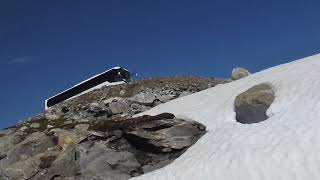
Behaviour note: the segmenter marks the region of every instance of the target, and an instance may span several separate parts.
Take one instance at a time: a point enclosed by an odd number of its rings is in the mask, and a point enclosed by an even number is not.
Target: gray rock
[[[53,128],[55,126],[48,124],[47,127],[47,129]]]
[[[262,84],[254,86],[253,87],[237,96],[234,103],[236,115],[236,121],[245,124],[257,123],[265,120],[268,118],[266,114],[267,109],[268,109],[273,102],[274,98],[274,93],[270,86],[266,84]]]
[[[65,150],[58,154],[60,155],[51,160],[47,158],[43,158],[43,161],[52,161],[47,168],[43,167],[41,168],[45,168],[38,173],[33,177],[29,180],[50,180],[54,179],[54,180],[58,179],[65,180],[77,179],[76,176],[79,171],[78,172],[79,167],[79,163],[76,159],[76,151],[74,146],[70,146]]]
[[[113,97],[115,98],[110,98],[102,101],[103,104],[108,107],[110,103],[114,102],[118,102],[120,98],[118,97]]]
[[[29,159],[25,161],[20,161],[16,163],[9,166],[7,167],[9,168],[4,169],[1,176],[2,177],[5,179],[16,180],[25,179],[29,179],[37,173],[38,173],[39,170],[35,160],[33,159]]]
[[[139,104],[151,106],[156,98],[155,95],[149,92],[142,92],[138,94],[137,94],[130,98],[131,101]]]
[[[45,114],[45,118],[49,120],[56,120],[61,118],[63,116],[56,114]]]
[[[126,92],[125,90],[121,90],[119,93],[120,96],[124,96]]]
[[[240,67],[236,67],[238,68],[235,68],[232,70],[231,77],[232,80],[237,80],[245,77],[251,74],[250,73],[250,72],[244,68]]]
[[[11,128],[7,129],[0,129],[0,137],[6,135],[8,135],[14,132],[16,130],[14,128]]]
[[[5,159],[2,159],[0,165],[0,177],[3,177],[7,179],[29,179],[37,173],[39,172],[40,154],[45,152],[51,147],[55,145],[51,138],[41,133],[32,133],[28,138],[17,145],[9,151]]]
[[[88,130],[88,129],[90,125],[88,124],[77,124],[74,128],[75,130],[79,130],[84,131]]]
[[[111,114],[110,109],[108,109],[104,108],[104,105],[97,103],[91,103],[88,108],[87,112],[94,115],[94,117],[98,117],[106,115],[110,115]]]
[[[100,104],[98,103],[93,103],[89,104],[88,108],[88,112],[92,113],[96,113],[102,110],[102,108]]]
[[[64,115],[65,120],[66,119],[67,119],[75,121],[79,121],[79,120],[91,118],[93,116],[89,113],[84,111],[72,112],[70,111],[68,112]],[[93,112],[92,110],[92,113],[96,113],[98,112]]]
[[[20,143],[23,139],[24,133],[20,131],[18,131],[18,132],[4,136],[0,138],[0,156],[3,158],[0,158],[0,160],[5,157],[6,157],[8,152],[14,147],[15,147],[16,144]]]
[[[171,99],[176,98],[178,94],[176,90],[172,89],[167,89],[169,90],[165,90],[159,91],[159,95],[166,97],[166,95],[169,99],[171,96]],[[158,94],[157,92],[156,94]]]
[[[171,95],[157,95],[156,98],[160,100],[162,102],[167,102],[175,98],[175,95],[169,94]]]
[[[138,126],[133,125],[127,130],[125,132],[129,138],[136,139],[134,138],[140,139],[146,146],[150,146],[164,152],[169,152],[173,149],[182,149],[191,146],[195,141],[197,136],[201,136],[204,132],[200,130],[198,126],[195,124],[190,123],[186,123],[186,121],[179,119],[161,119],[163,120],[150,121]]]
[[[28,126],[31,128],[37,128],[35,129],[40,128],[40,124],[38,123],[33,123]]]
[[[51,108],[45,111],[44,113],[44,117],[49,120],[55,120],[60,119],[63,115],[64,114],[60,108],[56,107],[51,107]]]
[[[191,92],[187,91],[182,91],[184,92],[180,93],[179,97],[182,97],[192,94]]]
[[[42,132],[36,132],[29,135],[29,131],[24,132],[18,131],[0,138],[0,177],[7,179],[13,179],[48,180],[55,179],[70,180],[74,179],[121,180],[127,180],[131,178],[160,168],[168,164],[178,157],[189,147],[205,133],[205,129],[201,124],[190,121],[185,121],[180,119],[176,119],[173,114],[165,113],[155,116],[145,116],[134,118],[111,118],[105,121],[99,122],[96,121],[84,124],[78,124],[71,121],[69,125],[64,129],[56,128]]]
[[[133,103],[130,105],[132,112],[133,110],[134,115],[135,114],[142,112],[143,112],[150,109],[152,107],[148,106],[147,106],[135,103]]]
[[[87,138],[87,137],[90,133],[85,130],[77,129],[71,130],[69,131],[61,129],[55,128],[57,129],[53,129],[49,132],[54,133],[54,134],[57,139],[57,143],[58,147],[62,149],[62,150],[66,150],[68,147],[73,146],[76,144],[77,144]]]
[[[110,110],[113,115],[120,114],[127,112],[128,112],[128,105],[124,104],[120,102],[111,102],[109,105]]]
[[[24,126],[23,126],[18,130],[23,131],[25,131],[29,129],[28,127]]]
[[[108,177],[111,179],[126,180],[130,178],[130,172],[138,168],[141,165],[137,161],[132,153],[126,152],[118,152],[113,150],[109,148],[103,144],[98,142],[88,142],[86,143],[82,143],[78,148],[80,163],[80,168],[82,173],[89,177],[96,177],[99,179],[102,177]]]

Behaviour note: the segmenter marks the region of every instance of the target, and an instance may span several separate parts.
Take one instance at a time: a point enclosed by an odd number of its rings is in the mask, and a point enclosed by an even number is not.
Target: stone
[[[273,102],[275,97],[272,89],[269,85],[265,84],[260,84],[255,86],[254,86],[246,91],[237,96],[234,103],[234,107],[236,114],[236,121],[240,123],[246,124],[257,123],[265,120],[269,117],[265,114],[267,110]]]
[[[113,115],[120,114],[124,113],[128,111],[128,107],[127,105],[120,102],[112,102],[109,104],[109,108],[112,114]]]
[[[37,128],[35,129],[40,128],[41,125],[38,123],[33,123],[28,126],[31,128]]]
[[[204,132],[198,128],[197,124],[187,123],[180,119],[160,119],[158,120],[152,120],[148,122],[144,122],[143,124],[131,125],[130,128],[124,131],[129,138],[136,139],[140,139],[142,143],[148,146],[159,150],[160,151],[165,152],[171,149],[182,149],[191,146],[195,141],[194,137],[201,136]]]
[[[118,102],[120,98],[118,97],[113,97],[115,98],[110,98],[102,101],[102,102],[105,106],[109,107],[109,104],[113,102]]]
[[[69,131],[61,129],[55,128],[57,129],[53,129],[49,132],[53,132],[55,136],[56,138],[57,136],[57,144],[61,149],[62,151],[66,150],[69,146],[73,146],[73,145],[77,144],[83,140],[86,139],[89,134],[89,132],[79,130],[75,129],[75,131]]]
[[[102,110],[102,107],[98,104],[100,103],[93,103],[89,104],[88,108],[88,112],[91,113],[96,113]]]
[[[49,120],[56,120],[61,118],[62,116],[61,115],[53,114],[45,114],[45,118]]]
[[[94,115],[94,117],[98,117],[102,116],[107,115],[109,116],[111,112],[110,113],[110,109],[106,109],[105,110],[104,105],[97,103],[91,103],[89,106],[88,110],[86,111],[89,113]]]
[[[80,130],[84,131],[88,130],[88,129],[90,125],[88,124],[79,124],[75,125],[74,129],[76,130]]]
[[[49,120],[56,120],[61,118],[64,113],[62,112],[60,108],[54,107],[52,107],[50,108],[44,112],[44,117]]]
[[[25,131],[29,129],[27,128],[29,127],[23,126],[18,130],[22,131]]]
[[[50,148],[55,146],[53,139],[41,133],[36,132],[28,136],[28,138],[23,141],[12,148],[8,153],[5,159],[1,160],[0,167],[0,177],[3,177],[5,179],[29,179],[39,172],[40,154],[45,153]]]
[[[146,111],[147,110],[151,108],[150,106],[147,106],[135,103],[132,103],[130,106],[130,107],[134,114],[135,114]]]
[[[124,96],[126,92],[125,90],[121,90],[119,93],[120,96]]]
[[[47,129],[53,128],[55,126],[48,124],[47,127]]]
[[[191,92],[187,91],[182,91],[184,92],[180,93],[179,97],[182,97],[192,94]]]
[[[175,98],[175,95],[157,95],[156,98],[162,102],[167,102]]]
[[[20,161],[16,163],[11,165],[7,168],[2,171],[1,177],[5,179],[15,180],[24,179],[28,179],[35,175],[39,171],[38,167],[33,159],[29,158],[31,159],[29,159],[25,161]]]
[[[237,80],[245,77],[251,74],[250,73],[250,72],[244,68],[240,67],[236,67],[238,68],[235,68],[232,70],[231,77],[232,80]]]
[[[76,158],[77,158],[76,154],[76,150],[74,146],[70,146],[66,150],[59,153],[59,156],[46,156],[48,157],[40,156],[46,161],[53,161],[51,162],[46,162],[50,164],[45,165],[41,165],[42,167],[49,166],[40,172],[38,173],[32,178],[30,180],[59,180],[59,179],[64,180],[68,180],[77,179],[79,178],[76,178],[79,168],[79,164]]]
[[[80,165],[81,173],[85,174],[93,179],[92,177],[105,177],[109,177],[110,179],[114,179],[125,180],[130,178],[130,172],[140,167],[140,165],[133,154],[129,152],[121,151],[123,152],[118,152],[109,148],[102,143],[98,142],[85,142],[80,145],[77,149],[79,153]]]
[[[145,105],[152,106],[153,103],[156,98],[155,95],[149,92],[142,92],[140,93],[139,93],[130,98],[131,101],[139,104]]]
[[[0,137],[6,135],[8,135],[14,132],[16,130],[12,128],[7,128],[9,129],[0,129]]]
[[[20,131],[18,131],[18,132],[4,136],[0,138],[0,156],[2,157],[6,157],[6,154],[17,144],[24,140],[23,139],[24,133]]]
[[[71,112],[69,111],[68,113],[64,115],[64,118],[67,119],[75,121],[77,121],[88,118],[92,117],[92,114],[89,113],[84,111],[75,112]],[[99,111],[95,112],[91,112],[94,113],[99,113]]]

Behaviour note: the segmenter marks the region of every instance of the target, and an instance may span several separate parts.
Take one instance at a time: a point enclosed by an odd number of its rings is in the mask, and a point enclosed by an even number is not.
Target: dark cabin
[[[129,71],[124,68],[120,67],[115,67],[113,68],[108,70],[100,74],[94,76],[58,94],[52,97],[48,98],[45,102],[45,109],[47,109],[54,105],[59,103],[65,100],[73,98],[82,94],[82,93],[86,93],[92,91],[92,90],[101,88],[103,86],[109,86],[114,85],[119,83],[117,82],[127,82],[131,80],[130,74]]]

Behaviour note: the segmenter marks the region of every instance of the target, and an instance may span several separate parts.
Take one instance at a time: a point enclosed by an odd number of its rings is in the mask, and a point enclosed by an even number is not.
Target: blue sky
[[[213,0],[209,1],[167,0],[118,0],[96,1],[73,0],[65,1],[33,0],[0,0],[0,9],[0,128],[6,127],[13,124],[17,121],[36,114],[43,111],[45,99],[78,82],[104,70],[117,65],[127,67],[130,71],[138,73],[140,77],[179,75],[195,75],[213,77],[228,77],[233,67],[242,66],[254,72],[320,52],[320,33],[319,12],[320,1],[268,0]]]

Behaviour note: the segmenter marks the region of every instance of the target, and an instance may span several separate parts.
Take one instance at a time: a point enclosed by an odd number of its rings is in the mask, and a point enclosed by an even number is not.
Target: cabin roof
[[[109,71],[114,70],[121,69],[121,68],[129,72],[127,69],[117,66],[115,67],[114,67],[103,72],[93,76],[75,85],[74,85],[71,87],[57,94],[55,94],[55,95],[48,98],[46,100],[50,99],[64,93],[69,90],[81,84],[91,80],[92,79],[101,75]]]

